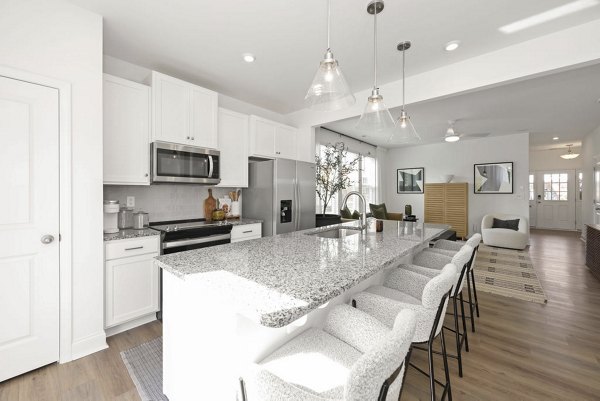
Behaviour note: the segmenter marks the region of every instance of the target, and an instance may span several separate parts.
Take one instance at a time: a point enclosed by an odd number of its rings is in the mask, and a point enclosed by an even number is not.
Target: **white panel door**
[[[536,198],[537,206],[537,211],[536,228],[574,230],[576,225],[575,196],[576,198],[575,183],[575,173],[572,169],[564,171],[545,171],[537,172],[536,178],[537,184],[536,186],[537,190]]]
[[[0,315],[2,319],[0,326],[0,382],[7,379],[58,360],[59,356],[59,127],[59,90],[0,76],[0,186],[2,190],[2,205],[0,209]]]

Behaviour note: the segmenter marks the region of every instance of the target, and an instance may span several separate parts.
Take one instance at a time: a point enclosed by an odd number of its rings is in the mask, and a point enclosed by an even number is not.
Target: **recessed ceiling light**
[[[553,137],[552,139],[555,141],[559,139],[559,137]]]
[[[246,53],[242,55],[245,62],[250,63],[254,62],[256,58],[255,57],[254,55],[249,53]]]
[[[445,46],[445,50],[450,52],[455,50],[459,47],[460,43],[460,41],[456,40],[454,41],[448,42]]]
[[[563,5],[520,20],[503,26],[498,29],[503,33],[510,34],[545,23],[576,12],[598,5],[600,2],[599,0],[578,0]]]

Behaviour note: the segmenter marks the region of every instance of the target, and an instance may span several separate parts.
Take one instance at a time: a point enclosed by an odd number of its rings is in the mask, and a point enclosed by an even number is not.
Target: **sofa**
[[[505,214],[488,214],[483,217],[481,227],[481,231],[483,243],[490,246],[505,248],[522,250],[527,247],[529,240],[529,223],[527,218],[522,216]],[[519,219],[517,231],[511,228],[494,228],[494,218],[503,221]]]

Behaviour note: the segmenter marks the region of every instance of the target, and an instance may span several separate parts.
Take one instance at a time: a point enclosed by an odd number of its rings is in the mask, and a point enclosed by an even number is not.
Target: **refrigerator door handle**
[[[297,230],[301,229],[300,228],[301,222],[302,208],[300,202],[301,197],[299,180],[297,177],[296,181],[297,187],[297,213]]]
[[[294,224],[294,231],[297,231],[299,226],[298,225],[298,218],[299,220],[298,211],[298,182],[296,177],[293,181],[294,193],[294,204],[293,208],[294,212],[293,214]]]

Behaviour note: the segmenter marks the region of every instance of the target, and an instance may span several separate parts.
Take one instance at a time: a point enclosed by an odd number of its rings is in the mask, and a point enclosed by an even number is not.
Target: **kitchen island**
[[[166,271],[163,277],[163,391],[171,401],[196,400],[235,400],[238,380],[248,363],[260,360],[286,341],[310,327],[319,326],[333,305],[348,302],[353,294],[371,285],[383,282],[387,271],[400,263],[410,262],[412,255],[448,228],[447,226],[385,221],[383,232],[356,232],[356,223],[324,227],[232,244],[161,256],[157,258],[158,265]]]

